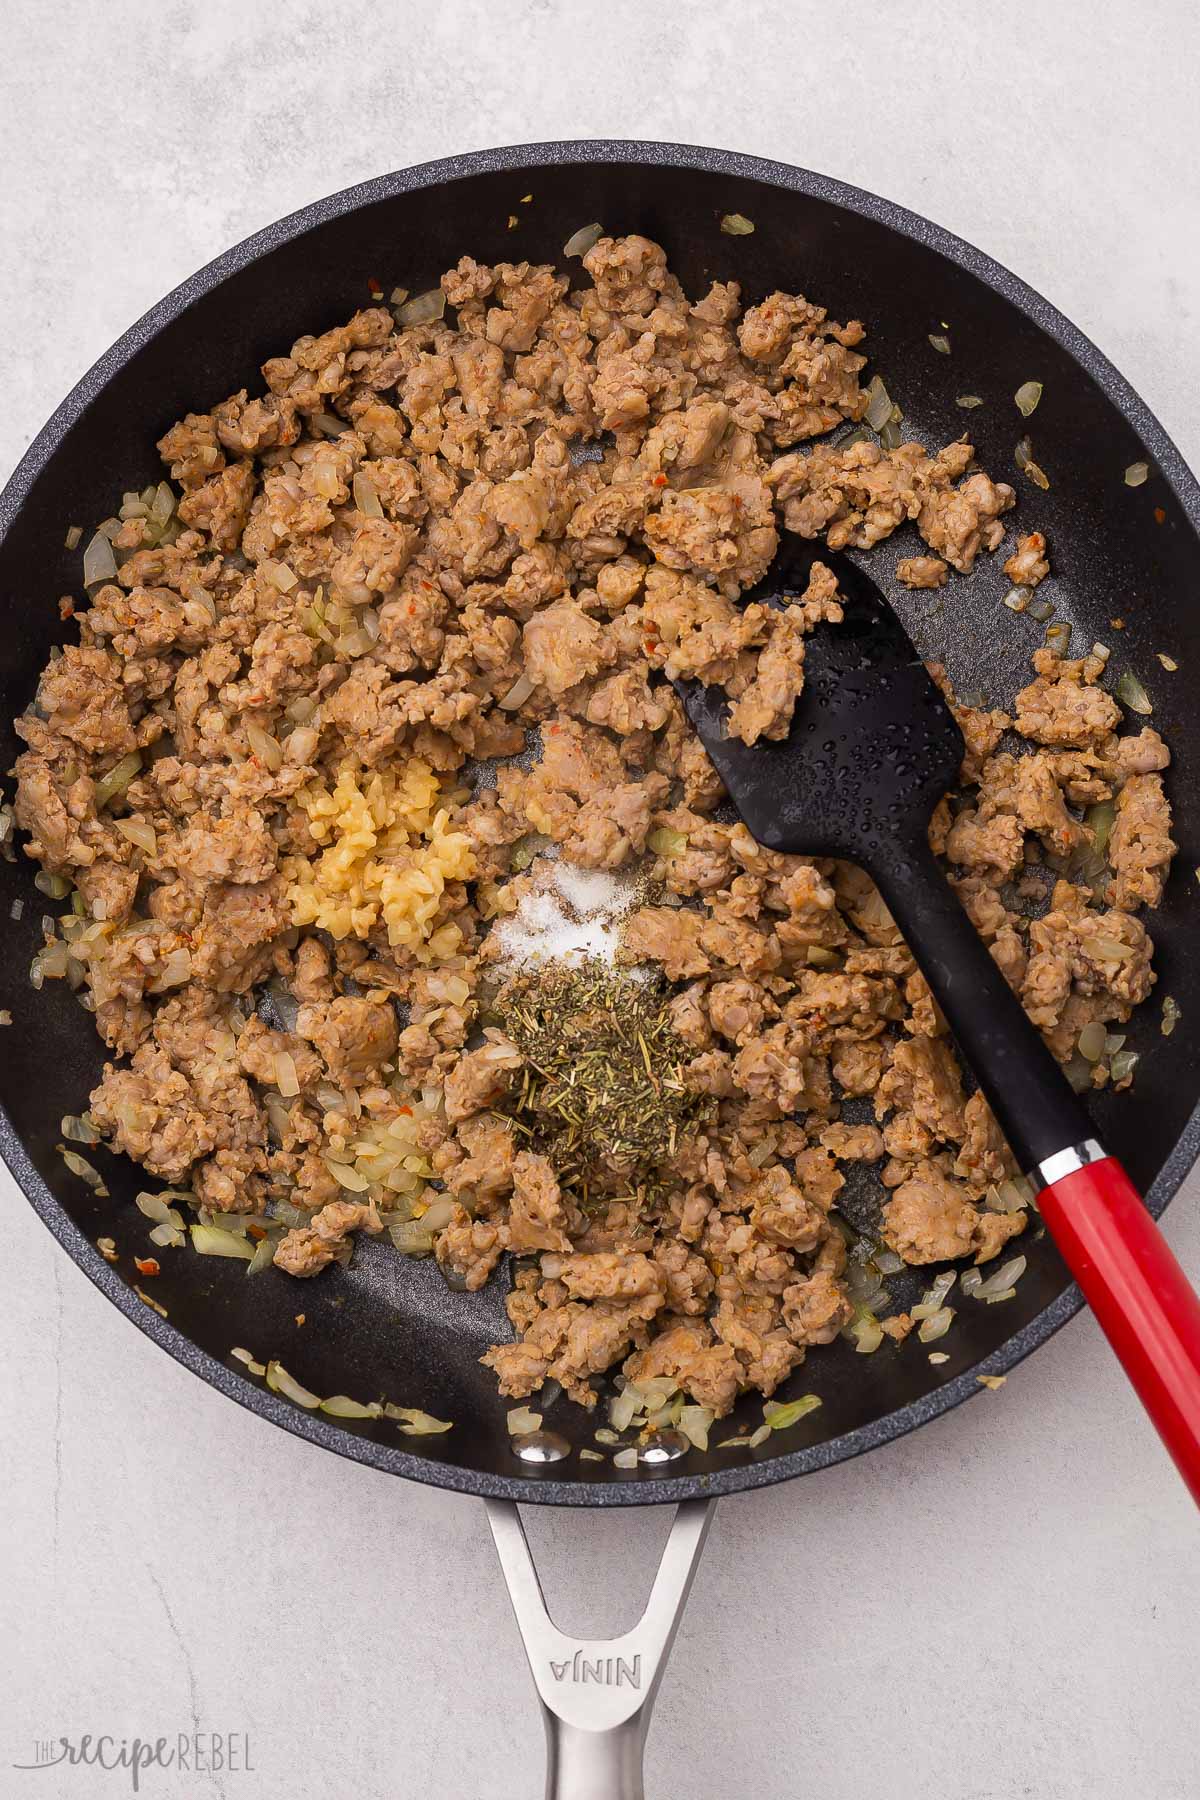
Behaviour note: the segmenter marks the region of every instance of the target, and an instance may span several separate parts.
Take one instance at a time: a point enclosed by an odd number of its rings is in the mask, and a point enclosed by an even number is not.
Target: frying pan
[[[183,412],[257,383],[261,361],[367,303],[369,281],[421,290],[467,251],[480,260],[558,259],[564,239],[588,220],[660,240],[688,292],[701,293],[712,278],[739,280],[746,302],[777,288],[811,294],[837,317],[863,317],[871,356],[916,435],[941,444],[969,429],[984,467],[1019,486],[1021,526],[1047,532],[1055,573],[1042,591],[1086,646],[1099,639],[1144,682],[1177,762],[1171,786],[1181,852],[1153,927],[1161,994],[1174,994],[1183,1018],[1167,1040],[1152,1002],[1130,1030],[1141,1058],[1132,1092],[1089,1100],[1098,1130],[1159,1214],[1200,1152],[1200,1065],[1191,1042],[1200,1004],[1194,867],[1200,862],[1200,787],[1186,775],[1200,757],[1200,608],[1200,489],[1162,427],[1093,344],[1037,294],[967,244],[901,208],[811,172],[708,148],[582,141],[476,153],[385,176],[307,207],[219,257],[146,314],[85,376],[34,441],[0,498],[0,723],[8,766],[19,749],[10,720],[28,704],[52,645],[66,635],[55,602],[80,586],[79,554],[63,548],[66,526],[107,516],[115,493],[159,477],[154,441]],[[151,1309],[133,1290],[147,1225],[131,1204],[142,1178],[132,1166],[95,1152],[113,1197],[103,1200],[67,1171],[56,1151],[62,1114],[83,1109],[104,1057],[90,1020],[61,982],[34,994],[27,977],[44,908],[24,858],[0,864],[0,1003],[12,1013],[0,1069],[0,1151],[41,1219],[106,1296],[165,1350],[231,1398],[324,1448],[399,1475],[485,1498],[548,1723],[552,1792],[575,1799],[641,1793],[639,1745],[715,1497],[798,1476],[889,1441],[956,1405],[1046,1340],[1082,1303],[1049,1239],[1027,1233],[1028,1271],[1008,1304],[960,1309],[941,1366],[908,1348],[859,1357],[842,1341],[813,1353],[779,1396],[813,1390],[823,1407],[753,1452],[715,1450],[629,1471],[579,1459],[596,1421],[562,1400],[546,1418],[570,1453],[538,1466],[516,1459],[492,1378],[476,1359],[507,1327],[499,1283],[474,1296],[448,1291],[436,1267],[360,1242],[353,1263],[304,1286],[305,1328],[296,1328],[297,1288],[271,1273],[247,1282],[238,1263],[164,1255]],[[546,1618],[515,1502],[584,1506],[680,1504],[646,1616],[625,1639],[596,1646],[565,1637]],[[957,686],[1004,702],[1024,683],[1041,628],[999,605],[1006,582],[990,561],[939,597],[897,590],[887,547],[870,564],[924,655],[946,661]],[[255,1380],[229,1353],[235,1345],[275,1357],[317,1394],[385,1395],[455,1421],[439,1438],[398,1440],[390,1422],[347,1422],[304,1411]],[[1051,487],[1042,493],[1012,473],[1014,444],[1028,430]],[[1010,398],[1029,379],[1044,383],[1038,412],[1024,422]],[[723,235],[719,220],[734,211],[754,222],[753,235]],[[759,1424],[760,1402],[747,1396],[728,1424]],[[910,1304],[924,1276],[896,1278],[897,1299]],[[1123,471],[1138,461],[1151,466],[1143,486],[1127,486]],[[98,1235],[114,1237],[120,1255],[111,1266],[94,1246]],[[952,354],[937,354],[928,335],[947,333]],[[987,401],[968,413],[955,404],[964,392]],[[1180,673],[1163,672],[1157,651],[1176,659]]]

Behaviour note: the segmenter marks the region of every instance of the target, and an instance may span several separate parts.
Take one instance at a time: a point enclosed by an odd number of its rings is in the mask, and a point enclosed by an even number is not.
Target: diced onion
[[[1029,417],[1036,410],[1043,393],[1043,384],[1036,381],[1029,381],[1019,386],[1014,395],[1015,404],[1023,417]]]
[[[604,236],[604,227],[598,223],[591,223],[576,230],[567,240],[563,246],[562,255],[569,258],[582,257]]]
[[[310,476],[313,486],[322,498],[333,500],[337,498],[341,487],[341,480],[334,462],[329,458],[316,458],[310,465]]]
[[[972,394],[964,394],[956,397],[956,405],[964,409],[973,409],[984,404],[983,397]]]
[[[159,1224],[166,1224],[175,1229],[182,1227],[183,1219],[178,1210],[170,1206],[164,1194],[142,1191],[135,1194],[135,1204],[144,1215]]]
[[[1173,996],[1168,995],[1163,999],[1161,1029],[1161,1034],[1165,1037],[1169,1037],[1173,1032],[1181,1016],[1181,1010]]]
[[[819,1408],[822,1402],[819,1396],[809,1393],[789,1403],[767,1402],[763,1408],[764,1418],[772,1430],[784,1430],[795,1424],[803,1417]]]
[[[282,766],[284,752],[283,748],[275,737],[256,724],[250,723],[245,726],[247,740],[254,754],[259,757],[271,772],[277,772]]]
[[[419,294],[399,308],[397,315],[398,323],[403,327],[433,322],[444,317],[447,300],[442,289],[438,287]]]
[[[1090,1063],[1097,1063],[1104,1053],[1106,1034],[1103,1022],[1091,1021],[1081,1029],[1077,1042],[1078,1051]]]
[[[1094,848],[1102,856],[1106,850],[1113,825],[1115,821],[1115,805],[1111,799],[1094,803],[1085,814],[1085,823],[1092,833]]]
[[[847,1329],[854,1341],[857,1354],[870,1354],[878,1349],[883,1340],[884,1334],[878,1320],[870,1310],[863,1307]]]
[[[681,854],[688,846],[688,837],[684,832],[663,827],[656,829],[649,834],[646,841],[648,848],[656,854],[669,858]]]
[[[103,1180],[98,1170],[86,1159],[71,1150],[61,1149],[60,1153],[65,1164],[71,1172],[82,1179],[94,1190],[101,1194],[105,1192]]]
[[[499,708],[503,710],[516,710],[527,700],[534,690],[535,682],[526,674],[522,674],[498,703]]]
[[[335,1160],[327,1155],[324,1160],[327,1168],[341,1186],[351,1192],[358,1193],[365,1192],[370,1184],[366,1176],[355,1167]]]
[[[60,1122],[60,1128],[64,1137],[70,1141],[93,1145],[102,1141],[102,1133],[87,1115],[80,1117],[65,1115]]]
[[[1137,676],[1127,670],[1122,672],[1115,685],[1116,696],[1121,702],[1139,715],[1148,716],[1152,714],[1153,707],[1145,688]]]
[[[153,1227],[149,1233],[150,1241],[158,1247],[170,1247],[174,1248],[182,1246],[186,1240],[183,1230],[176,1226],[169,1223],[161,1223]]]
[[[258,563],[258,570],[269,583],[282,593],[288,593],[297,585],[298,579],[294,572],[284,563],[269,559],[264,559]]]
[[[147,820],[134,817],[123,817],[115,821],[116,829],[130,842],[144,850],[149,856],[157,853],[157,837],[153,827]]]
[[[411,1255],[421,1255],[431,1253],[433,1246],[433,1239],[422,1220],[394,1222],[388,1226],[388,1234],[396,1250],[402,1254]]]
[[[194,1250],[200,1254],[250,1260],[254,1253],[253,1248],[244,1237],[226,1229],[194,1221],[189,1228]]]
[[[734,212],[722,216],[720,224],[721,231],[727,235],[740,236],[752,234],[755,230],[755,223],[741,213]]]
[[[422,1229],[429,1233],[438,1233],[449,1224],[454,1212],[456,1203],[451,1195],[439,1195],[429,1206],[421,1217],[419,1222]]]
[[[267,1363],[266,1378],[268,1387],[290,1399],[307,1410],[317,1410],[321,1405],[321,1398],[304,1387],[277,1361],[273,1360]]]
[[[694,1447],[702,1452],[708,1449],[708,1435],[715,1417],[712,1409],[698,1405],[683,1405],[680,1410],[678,1421],[678,1428]]]
[[[366,516],[380,518],[384,516],[383,508],[373,481],[367,474],[360,470],[354,475],[352,486],[355,504],[359,512]]]
[[[1124,472],[1124,481],[1127,486],[1136,487],[1144,484],[1148,478],[1149,472],[1149,466],[1144,460],[1127,466]]]
[[[527,1407],[519,1407],[510,1410],[506,1416],[507,1429],[510,1436],[523,1435],[538,1431],[542,1426],[543,1415],[533,1411]]]
[[[247,1276],[259,1274],[273,1263],[274,1253],[278,1239],[265,1235],[255,1246],[253,1255],[248,1264],[245,1272]]]
[[[295,1058],[290,1051],[284,1050],[276,1052],[274,1061],[275,1065],[275,1084],[283,1098],[293,1098],[300,1093],[300,1086]]]
[[[892,400],[881,378],[875,375],[867,387],[868,403],[865,414],[866,422],[878,433],[890,419],[892,411]]]
[[[764,1423],[753,1432],[745,1441],[747,1447],[756,1448],[767,1441],[772,1431],[772,1426],[768,1423]]]
[[[940,354],[947,355],[951,354],[951,346],[949,338],[942,334],[929,333],[928,341],[932,348]]]
[[[986,1279],[976,1290],[976,1298],[987,1299],[1015,1287],[1026,1270],[1027,1260],[1024,1255],[1020,1255],[1006,1262]]]
[[[948,1332],[955,1316],[955,1309],[945,1305],[919,1323],[918,1334],[920,1341],[924,1343],[932,1342],[942,1337]]]
[[[1114,1083],[1120,1083],[1131,1077],[1139,1060],[1139,1053],[1135,1051],[1123,1050],[1112,1056],[1110,1063],[1110,1073]]]
[[[961,1292],[968,1297],[976,1296],[984,1280],[981,1270],[976,1266],[965,1270],[962,1275],[960,1283]]]
[[[123,757],[97,781],[95,789],[95,804],[98,811],[126,789],[141,769],[142,763],[141,752],[134,750]]]
[[[387,1404],[383,1408],[385,1416],[397,1422],[400,1430],[405,1435],[435,1435],[450,1430],[453,1422],[440,1420],[426,1412],[416,1408],[400,1407]]]
[[[85,586],[115,580],[117,573],[117,566],[112,544],[104,533],[98,530],[90,540],[85,549],[83,563],[83,581]]]
[[[638,1464],[638,1451],[636,1446],[629,1446],[621,1449],[614,1454],[613,1459],[614,1466],[621,1469],[635,1469]]]
[[[1027,586],[1016,585],[1003,597],[1002,604],[1008,609],[1016,613],[1024,612],[1027,608],[1032,597],[1033,590]]]
[[[957,1270],[948,1270],[939,1274],[923,1295],[921,1303],[911,1308],[911,1316],[917,1320],[925,1320],[933,1316],[943,1308],[945,1300],[957,1277]]]
[[[381,1416],[383,1408],[380,1402],[364,1404],[344,1395],[334,1395],[320,1401],[320,1410],[332,1416],[351,1419],[374,1419]]]

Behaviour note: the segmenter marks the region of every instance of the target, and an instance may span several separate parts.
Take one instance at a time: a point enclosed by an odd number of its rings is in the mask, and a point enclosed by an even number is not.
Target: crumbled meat
[[[939,589],[948,581],[950,572],[948,564],[941,557],[922,555],[901,559],[896,565],[896,578],[906,588],[914,590]]]
[[[355,1086],[395,1055],[398,1033],[394,1011],[385,1001],[362,997],[344,996],[327,1002],[301,1007],[297,1020],[298,1034],[314,1043],[334,1083]]]
[[[273,1261],[291,1275],[306,1277],[315,1275],[330,1264],[349,1243],[349,1234],[360,1229],[377,1232],[383,1229],[373,1206],[343,1201],[333,1201],[322,1207],[314,1217],[311,1225],[291,1229],[276,1248]]]
[[[1083,661],[1061,661],[1050,652],[1042,650],[1033,659],[1038,678],[1016,696],[1016,726],[1023,736],[1048,746],[1084,747],[1102,742],[1113,732],[1122,715],[1115,698],[1095,684]]]
[[[1042,533],[1036,531],[1018,536],[1016,551],[1011,554],[1003,565],[1004,572],[1014,584],[1033,588],[1049,574],[1049,564],[1046,554],[1046,541]]]
[[[933,1161],[919,1163],[911,1176],[897,1187],[883,1209],[883,1232],[886,1243],[908,1262],[920,1264],[956,1259],[972,1254],[979,1263],[993,1256],[1007,1239],[1023,1230],[1027,1221],[1025,1213],[979,1213],[966,1190],[945,1175]]]
[[[965,1091],[948,1026],[872,879],[844,862],[769,852],[719,809],[726,793],[671,684],[689,676],[726,690],[730,731],[752,746],[786,738],[802,688],[808,634],[842,622],[835,574],[815,561],[805,593],[768,606],[745,598],[775,557],[780,530],[863,551],[910,523],[924,545],[895,566],[902,587],[938,590],[1000,546],[1014,491],[976,466],[973,446],[812,441],[865,413],[863,325],[778,291],[745,308],[732,281],[690,302],[657,243],[631,235],[594,244],[575,283],[543,264],[459,262],[440,283],[453,314],[407,328],[377,305],[269,360],[261,394],[245,388],[170,427],[158,445],[172,483],[172,521],[122,520],[117,574],[73,610],[78,639],[48,663],[20,732],[15,818],[29,854],[73,893],[46,964],[78,986],[112,1055],[90,1107],[107,1142],[214,1212],[254,1215],[280,1270],[303,1276],[350,1257],[354,1233],[431,1217],[437,1262],[450,1286],[477,1291],[514,1255],[508,1314],[519,1339],[488,1351],[502,1393],[524,1397],[551,1380],[589,1408],[603,1371],[669,1384],[721,1414],[748,1388],[768,1394],[854,1318],[838,1204],[848,1178],[883,1187],[885,1240],[911,1263],[996,1256],[1027,1220],[986,1204],[1017,1167],[986,1101]],[[1012,710],[958,702],[943,668],[931,666],[965,738],[958,790],[936,808],[928,838],[995,961],[1058,1060],[1078,1066],[1085,1027],[1121,1027],[1155,983],[1142,909],[1159,903],[1175,849],[1158,732],[1128,733],[1099,655],[1068,661],[1046,647]],[[524,897],[530,840],[549,840],[546,857],[629,880],[617,975],[661,992],[689,1120],[637,1178],[536,1135],[538,1069],[489,1020],[498,961],[488,928]],[[1049,574],[1045,537],[1033,529],[1010,541],[1004,576],[1029,589]],[[320,930],[294,901],[298,866],[324,882]],[[321,808],[342,779],[362,800],[333,820]],[[398,896],[399,922],[358,903],[367,888]],[[1127,1085],[1106,1054],[1090,1065],[1095,1086]],[[900,1346],[914,1320],[885,1308],[882,1329]]]
[[[1123,910],[1158,905],[1177,845],[1171,837],[1171,811],[1160,774],[1130,774],[1117,795],[1114,821],[1109,839],[1108,854],[1115,876],[1109,895],[1111,904]]]
[[[510,1211],[510,1246],[515,1253],[524,1254],[538,1250],[569,1251],[571,1246],[567,1231],[571,1222],[553,1169],[545,1157],[521,1150],[513,1158],[513,1192]]]

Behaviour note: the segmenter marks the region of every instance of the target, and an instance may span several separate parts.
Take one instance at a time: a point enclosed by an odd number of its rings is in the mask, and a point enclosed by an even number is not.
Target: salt
[[[513,966],[550,962],[592,961],[614,965],[621,938],[620,924],[639,898],[638,882],[630,877],[579,868],[566,862],[539,859],[534,876],[534,886],[524,895],[516,911],[496,921],[488,938],[496,961]]]

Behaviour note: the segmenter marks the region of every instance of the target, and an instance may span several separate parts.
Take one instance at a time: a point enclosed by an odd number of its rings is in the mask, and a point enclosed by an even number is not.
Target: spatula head
[[[820,624],[806,640],[805,680],[787,740],[747,745],[724,734],[728,706],[722,690],[689,680],[675,683],[690,718],[748,829],[764,846],[784,852],[843,856],[871,867],[887,860],[890,852],[923,839],[935,802],[954,784],[965,747],[959,727],[896,615],[870,577],[846,556],[786,533],[768,577],[742,599],[783,606],[804,593],[813,561],[822,561],[835,572],[846,617],[840,625]]]

